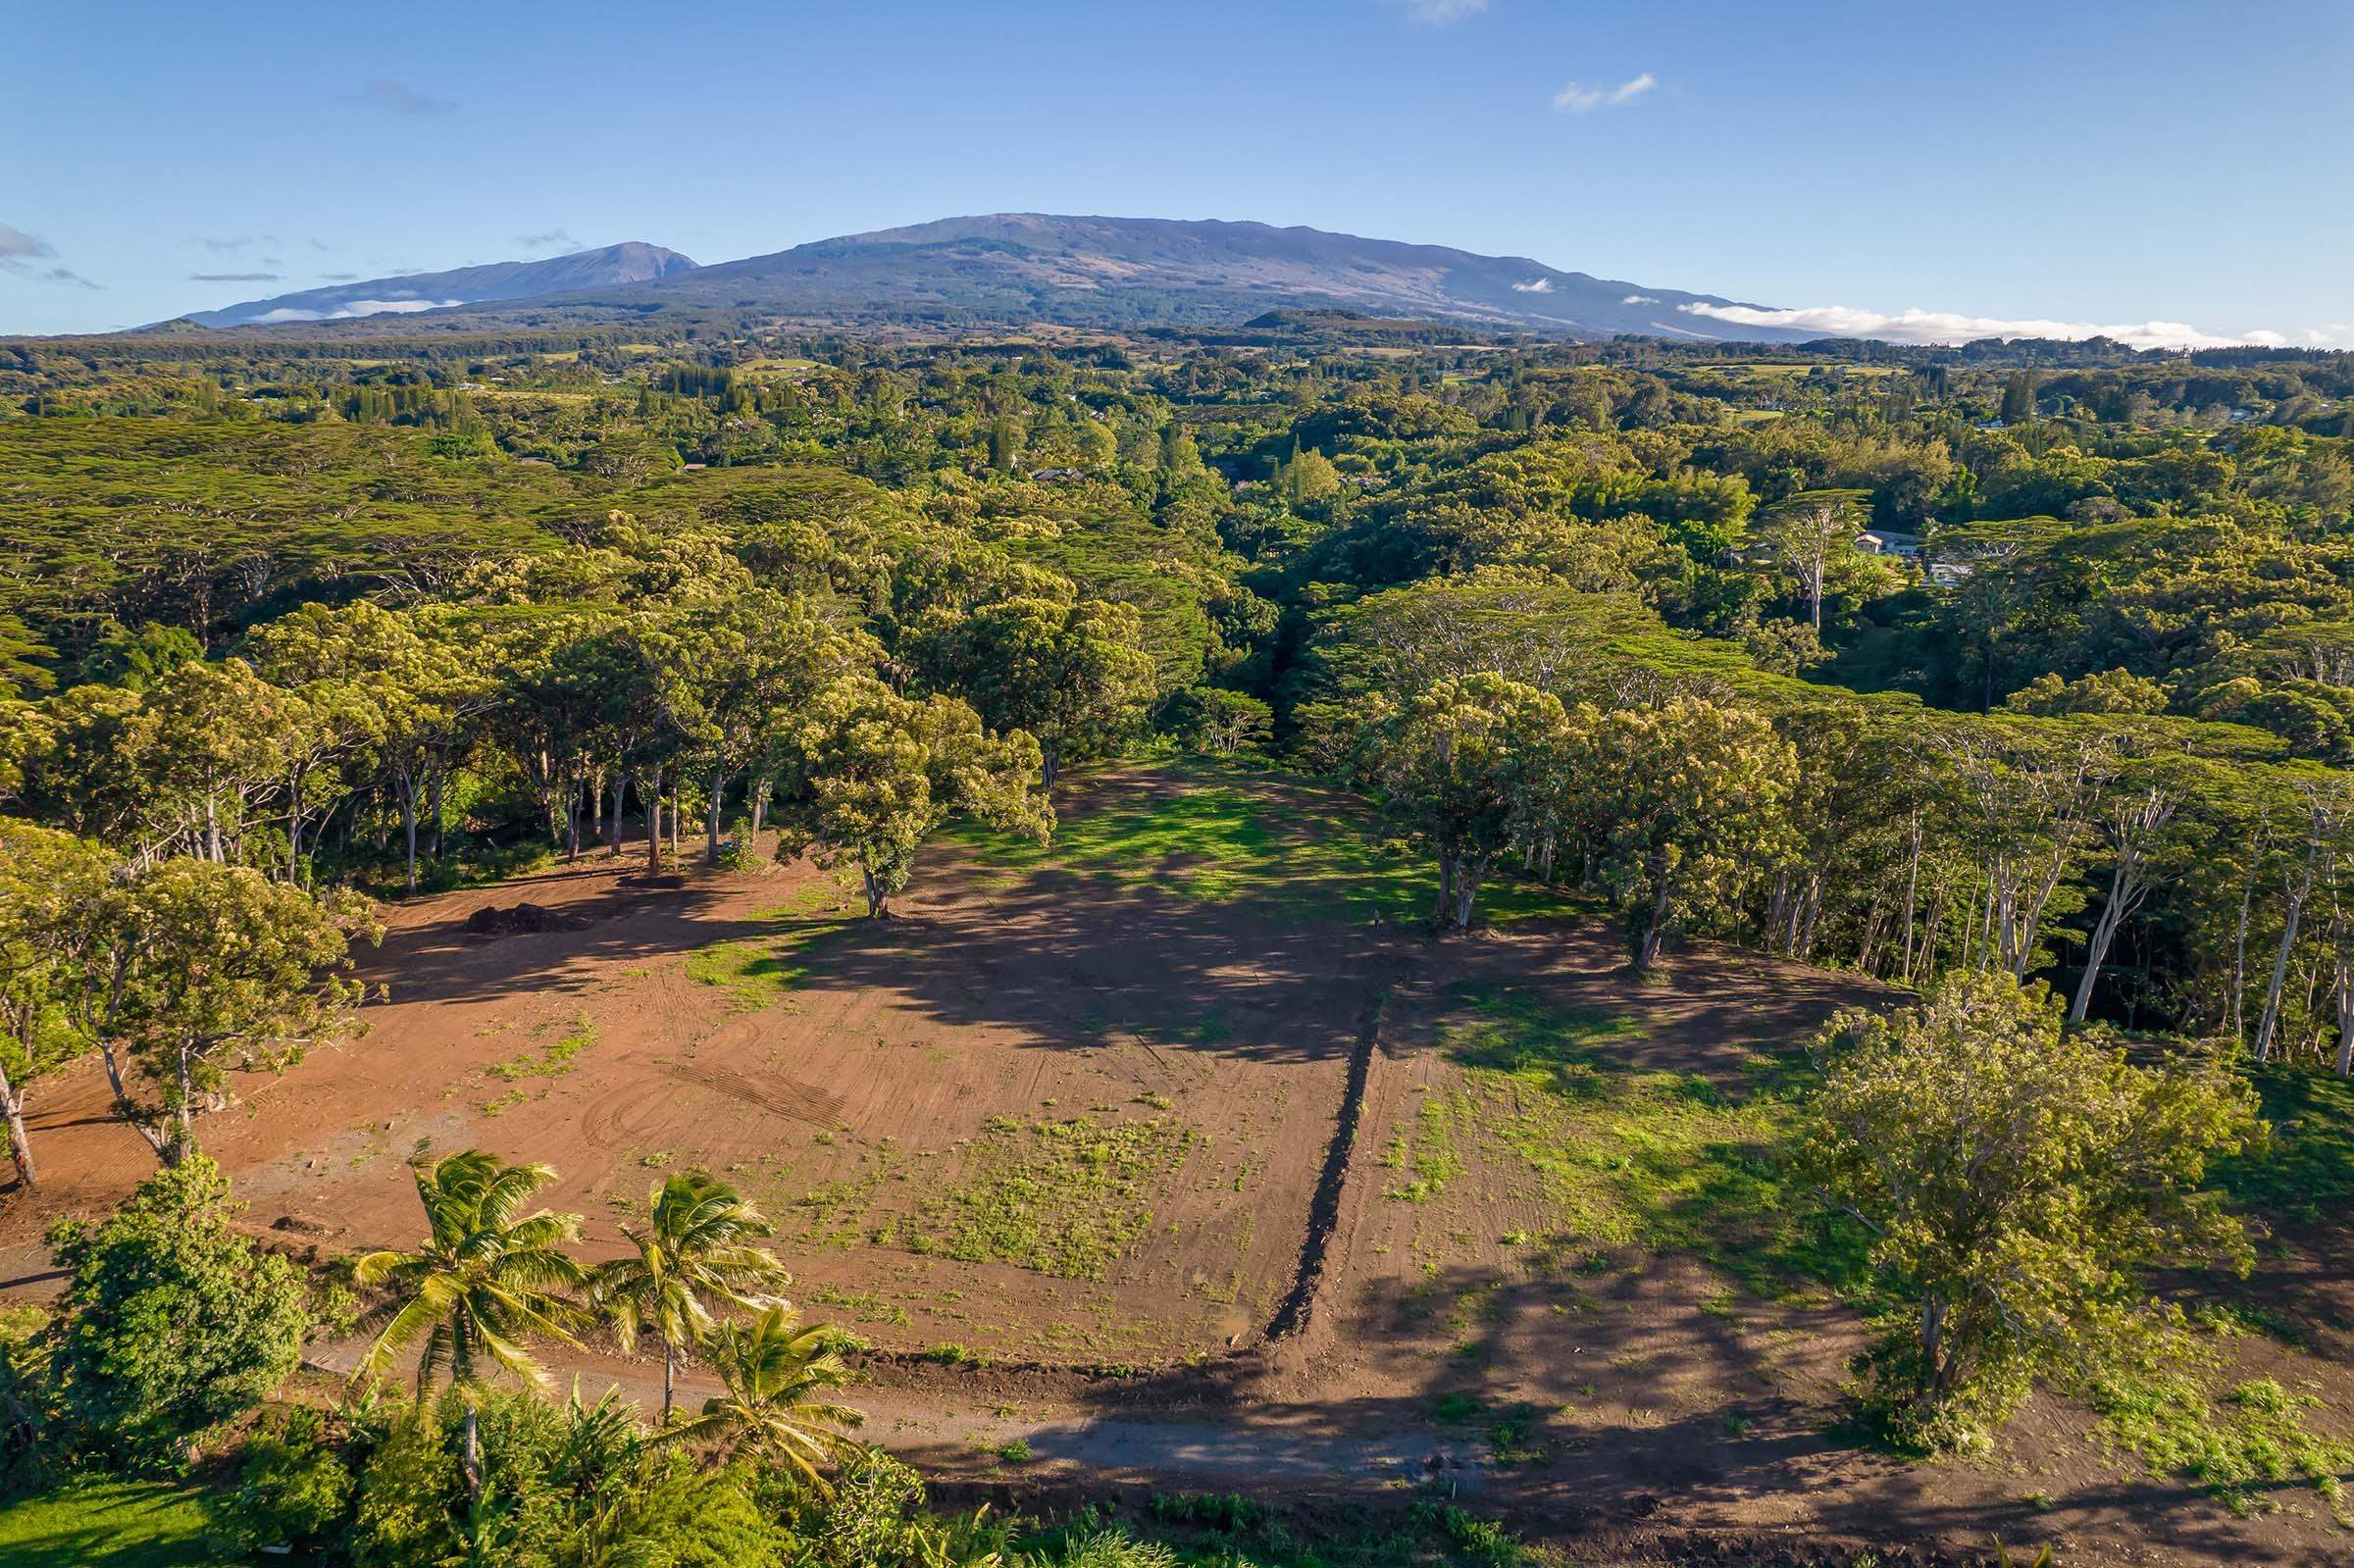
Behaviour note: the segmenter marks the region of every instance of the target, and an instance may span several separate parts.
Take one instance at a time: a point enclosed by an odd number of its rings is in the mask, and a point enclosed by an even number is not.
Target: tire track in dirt
[[[790,1119],[797,1120],[823,1131],[839,1131],[847,1103],[846,1096],[781,1075],[760,1081],[730,1069],[664,1063],[658,1069],[674,1080],[717,1093]]]

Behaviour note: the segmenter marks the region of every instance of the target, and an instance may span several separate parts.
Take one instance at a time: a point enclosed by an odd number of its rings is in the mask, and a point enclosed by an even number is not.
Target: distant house
[[[1921,536],[1917,533],[1885,530],[1872,530],[1858,533],[1854,541],[1855,547],[1864,553],[1890,556],[1909,561],[1919,559],[1921,552]]]
[[[1968,580],[1973,574],[1973,569],[1970,564],[1958,562],[1937,562],[1927,566],[1927,575],[1931,582],[1941,586],[1954,586]]]
[[[1085,479],[1084,471],[1073,468],[1049,468],[1033,471],[1029,474],[1030,481],[1044,482],[1067,482]]]

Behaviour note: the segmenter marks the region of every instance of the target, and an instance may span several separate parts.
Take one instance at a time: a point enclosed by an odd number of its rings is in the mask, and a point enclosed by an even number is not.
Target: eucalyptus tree
[[[69,1024],[98,1051],[122,1116],[165,1164],[178,1164],[195,1148],[194,1120],[199,1108],[220,1091],[230,1064],[281,1073],[298,1063],[313,1044],[353,1034],[366,987],[350,976],[352,941],[380,939],[383,931],[362,899],[343,895],[322,898],[249,869],[181,856],[117,879],[62,917],[73,946],[59,1002]]]
[[[10,1157],[23,1187],[34,1187],[38,1174],[25,1114],[33,1088],[84,1054],[88,1041],[73,1025],[68,1005],[85,977],[84,923],[107,899],[120,863],[101,847],[64,833],[0,818],[0,1115],[5,1117]]]
[[[2109,872],[2098,914],[2087,937],[2084,966],[2069,1005],[2068,1022],[2084,1022],[2106,959],[2120,928],[2138,911],[2154,889],[2187,871],[2198,840],[2186,811],[2213,787],[2214,766],[2178,752],[2125,756],[2118,776],[2094,811],[2092,829],[2107,855]]]
[[[1066,756],[1134,726],[1154,694],[1157,670],[1143,644],[1142,619],[1131,605],[1090,598],[1064,601],[1025,596],[931,617],[910,641],[914,663],[935,687],[964,696],[993,729],[1028,732],[1042,750],[1042,783],[1050,786]]]
[[[1797,760],[1790,746],[1755,712],[1681,696],[1660,706],[1601,712],[1583,703],[1570,717],[1566,768],[1567,812],[1596,846],[1596,872],[1627,918],[1633,976],[1649,974],[1668,934],[1732,910],[1751,882],[1797,850],[1787,807]]]

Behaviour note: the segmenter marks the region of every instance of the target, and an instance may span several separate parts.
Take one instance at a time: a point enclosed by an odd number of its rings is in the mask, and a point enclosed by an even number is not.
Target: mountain
[[[1804,334],[1741,328],[1679,311],[1679,305],[1737,303],[1715,296],[1563,272],[1531,260],[1255,223],[1000,214],[961,218],[825,240],[623,289],[588,290],[541,303],[552,306],[757,311],[829,320],[1050,323],[1092,327],[1228,327],[1279,307],[1345,307],[1384,316],[1457,321],[1485,328],[1585,337],[1636,332],[1685,338],[1798,338]]]
[[[206,327],[334,320],[387,311],[434,314],[400,327],[564,326],[626,318],[796,320],[822,324],[948,326],[1056,324],[1083,328],[1224,329],[1281,310],[1350,310],[1379,318],[1444,322],[1478,330],[1597,338],[1625,333],[1695,339],[1801,340],[1807,333],[1727,324],[1678,307],[1743,304],[1721,297],[1561,271],[1531,260],[1256,223],[1003,214],[953,219],[812,242],[789,250],[700,268],[657,247],[634,245],[559,259],[351,284],[194,315]]]
[[[407,313],[562,293],[586,288],[654,281],[694,270],[696,264],[680,253],[640,240],[537,261],[495,263],[436,273],[422,273],[335,284],[186,315],[183,319],[210,328],[341,320],[390,313]]]

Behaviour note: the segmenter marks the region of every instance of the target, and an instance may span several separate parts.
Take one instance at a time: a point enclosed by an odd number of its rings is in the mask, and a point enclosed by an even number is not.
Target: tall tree
[[[912,644],[916,665],[935,686],[963,695],[991,728],[1026,732],[1035,738],[1042,752],[1042,781],[1049,786],[1067,755],[1135,725],[1153,694],[1157,671],[1142,644],[1142,621],[1134,607],[1092,598],[1068,603],[1034,597],[1005,600],[961,613],[937,614],[920,630]]]
[[[86,960],[87,922],[109,899],[118,864],[104,849],[69,835],[0,818],[0,1114],[5,1116],[11,1159],[24,1188],[35,1186],[37,1171],[25,1114],[34,1086],[84,1053],[89,1041],[73,1027],[68,1006],[85,978],[78,966]]]
[[[1596,870],[1626,915],[1635,977],[1650,973],[1669,933],[1731,907],[1750,879],[1793,852],[1786,798],[1798,765],[1790,746],[1757,714],[1680,696],[1663,705],[1602,713],[1582,704],[1571,724],[1566,813],[1596,847]]]
[[[195,1113],[225,1081],[230,1061],[282,1072],[300,1061],[311,1044],[351,1033],[366,988],[348,975],[352,939],[378,940],[383,930],[362,900],[339,895],[326,900],[244,868],[180,857],[109,886],[104,896],[72,913],[75,951],[63,1006],[73,1025],[98,1050],[123,1116],[166,1164],[177,1164],[194,1150]],[[133,1085],[132,1067],[142,1070],[144,1085]]]
[[[1480,885],[1501,855],[1524,843],[1541,814],[1561,789],[1567,721],[1559,698],[1499,675],[1485,674],[1438,680],[1397,713],[1376,723],[1367,733],[1366,768],[1390,807],[1438,860],[1435,922],[1458,930],[1469,929]]]
[[[890,898],[908,884],[916,850],[928,835],[952,813],[963,812],[999,828],[1045,839],[1052,833],[1053,813],[1037,784],[1040,772],[1038,745],[1026,733],[993,736],[966,703],[938,695],[914,702],[868,676],[844,680],[819,695],[784,735],[785,766],[777,805],[780,856],[809,852],[822,866],[853,868],[859,876],[870,919],[886,917]]]

